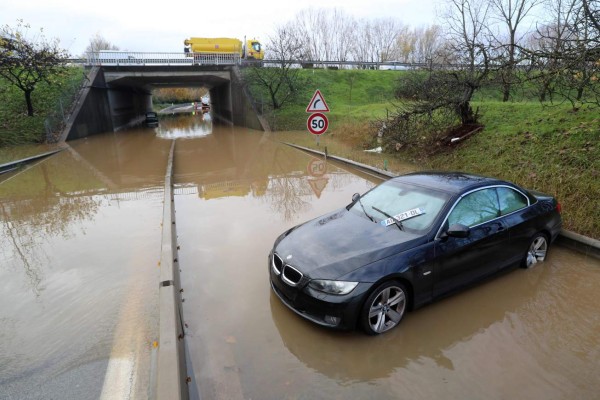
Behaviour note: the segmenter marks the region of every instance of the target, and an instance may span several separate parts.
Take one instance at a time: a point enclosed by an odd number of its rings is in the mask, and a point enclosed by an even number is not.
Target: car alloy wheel
[[[363,307],[361,317],[361,323],[363,328],[367,334],[374,335],[383,333],[395,327],[401,320],[405,312],[407,300],[406,295],[406,290],[400,282],[390,281],[384,283],[376,288],[367,299]]]
[[[538,262],[544,262],[548,248],[548,240],[544,234],[537,234],[532,240],[525,258],[524,263],[525,268],[531,268],[535,266]]]

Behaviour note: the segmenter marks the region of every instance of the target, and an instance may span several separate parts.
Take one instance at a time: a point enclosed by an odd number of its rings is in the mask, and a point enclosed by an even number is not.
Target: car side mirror
[[[447,235],[451,237],[462,238],[466,238],[468,237],[470,232],[470,228],[462,224],[454,224],[450,226],[446,232]]]

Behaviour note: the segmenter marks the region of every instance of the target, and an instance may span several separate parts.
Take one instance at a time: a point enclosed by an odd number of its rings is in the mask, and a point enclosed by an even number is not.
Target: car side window
[[[487,188],[471,193],[462,198],[456,205],[448,217],[448,225],[461,224],[470,227],[480,224],[500,216],[500,210],[498,198],[495,188]]]
[[[527,198],[522,194],[510,188],[503,187],[497,188],[500,205],[500,209],[503,215],[505,215],[522,208],[526,207],[528,204]]]

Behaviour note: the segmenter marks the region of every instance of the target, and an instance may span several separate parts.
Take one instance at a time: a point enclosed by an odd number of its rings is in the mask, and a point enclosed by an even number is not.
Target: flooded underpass
[[[597,398],[600,388],[600,337],[600,317],[596,308],[600,278],[599,261],[560,247],[553,247],[546,262],[531,270],[516,269],[483,284],[408,314],[399,328],[378,337],[369,337],[359,332],[334,332],[307,322],[285,307],[269,288],[266,258],[277,235],[294,225],[350,203],[353,192],[362,193],[377,184],[377,180],[271,141],[265,133],[229,129],[194,141],[177,141],[175,155],[175,202],[183,294],[191,396],[195,399],[306,399],[423,398]]]
[[[133,130],[116,134],[107,134],[73,142],[64,150],[3,179],[0,188],[0,399],[89,399],[148,398],[153,354],[152,343],[158,336],[158,287],[164,176],[171,141],[157,139],[153,130]]]
[[[269,287],[267,257],[276,237],[292,226],[350,203],[353,192],[364,193],[380,181],[336,163],[327,162],[276,142],[271,135],[246,129],[216,126],[207,118],[186,115],[161,119],[160,128],[132,130],[71,142],[68,149],[0,182],[0,323],[0,399],[143,399],[152,397],[152,380],[155,355],[152,343],[158,339],[158,287],[164,176],[171,139],[176,139],[174,160],[175,204],[190,394],[191,399],[251,399],[542,398],[546,399],[597,398],[600,391],[600,315],[597,311],[600,261],[554,245],[546,261],[530,270],[516,269],[468,290],[407,314],[399,327],[375,338],[356,332],[330,331],[305,321],[283,305]]]

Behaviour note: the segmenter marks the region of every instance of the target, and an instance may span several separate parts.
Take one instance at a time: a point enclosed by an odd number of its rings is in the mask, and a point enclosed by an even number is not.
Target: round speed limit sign
[[[307,127],[310,132],[315,135],[320,135],[324,133],[328,128],[328,120],[326,116],[322,113],[314,113],[309,116],[307,123]]]

